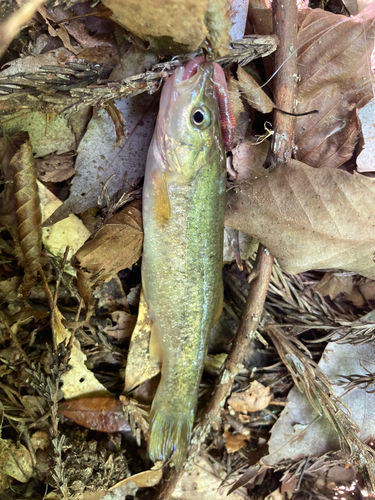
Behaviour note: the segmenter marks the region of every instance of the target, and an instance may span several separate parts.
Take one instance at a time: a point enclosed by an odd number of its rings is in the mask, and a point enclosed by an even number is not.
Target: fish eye
[[[201,130],[204,129],[208,128],[211,124],[211,114],[209,110],[204,106],[203,106],[194,110],[192,114],[192,121],[193,125]]]

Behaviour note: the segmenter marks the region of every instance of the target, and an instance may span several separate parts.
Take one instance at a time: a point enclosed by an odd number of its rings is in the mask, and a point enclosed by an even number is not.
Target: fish
[[[223,70],[217,63],[206,62],[203,57],[196,57],[184,67],[177,68],[164,84],[161,95],[159,111],[153,137],[148,151],[143,192],[144,247],[142,261],[142,287],[151,322],[150,356],[161,364],[161,378],[151,408],[148,454],[153,462],[171,460],[178,468],[185,457],[190,442],[197,404],[199,387],[211,329],[221,313],[223,298],[222,267],[226,178],[226,149],[230,148],[234,129],[233,111],[228,98]]]

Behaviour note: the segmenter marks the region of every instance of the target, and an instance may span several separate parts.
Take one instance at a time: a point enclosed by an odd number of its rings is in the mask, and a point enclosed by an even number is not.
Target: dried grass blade
[[[269,326],[267,332],[275,346],[281,359],[291,374],[298,389],[305,394],[310,403],[319,415],[323,414],[337,434],[342,450],[349,455],[351,460],[361,472],[369,489],[374,490],[375,486],[375,451],[359,439],[357,425],[343,409],[348,410],[340,399],[336,396],[328,379],[316,363],[299,349],[301,343],[296,339],[289,339],[280,328]]]

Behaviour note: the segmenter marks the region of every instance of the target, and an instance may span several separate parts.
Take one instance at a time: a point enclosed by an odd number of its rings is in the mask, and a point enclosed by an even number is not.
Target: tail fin
[[[151,415],[149,449],[149,454],[152,461],[160,460],[165,461],[170,458],[177,469],[181,465],[186,455],[190,441],[192,429],[194,421],[194,408],[193,410],[187,406],[185,410],[173,405],[172,401],[166,401],[156,395],[152,408]]]

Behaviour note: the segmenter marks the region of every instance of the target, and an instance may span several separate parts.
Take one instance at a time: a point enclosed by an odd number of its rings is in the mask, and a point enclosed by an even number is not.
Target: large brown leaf
[[[314,167],[337,168],[351,158],[357,141],[360,128],[357,113],[373,96],[370,58],[374,45],[375,23],[375,2],[371,2],[360,14],[349,18],[318,9],[304,9],[299,14],[299,29],[297,41],[298,59],[298,92],[296,112],[302,113],[318,109],[319,113],[297,118],[294,141],[296,146],[295,158]],[[272,14],[270,8],[265,8],[264,2],[251,1],[249,13],[255,32],[263,35],[272,32]],[[277,68],[271,67],[269,59],[264,61],[269,78]]]
[[[105,397],[89,397],[67,401],[59,402],[59,413],[70,419],[80,425],[87,428],[102,432],[108,432],[131,431],[130,423],[125,419],[122,403],[116,399]]]
[[[252,182],[244,183],[238,189],[227,192],[226,225],[252,235],[259,239],[277,259],[286,272],[293,274],[313,269],[323,269],[332,268],[355,272],[374,279],[375,273],[374,253],[375,249],[375,180],[358,174],[353,175],[341,170],[315,169],[293,160],[288,164],[277,168],[271,173]]]
[[[375,24],[375,1],[360,14],[351,18],[333,14],[317,9],[310,12],[303,21],[298,34],[298,70],[300,81],[298,88],[298,101],[297,112],[301,113],[316,109],[319,113],[297,119],[295,142],[297,147],[296,158],[315,167],[338,167],[351,158],[358,136],[360,128],[356,112],[373,97],[371,81],[370,58],[374,46]]]
[[[141,256],[143,237],[141,210],[141,202],[137,200],[125,207],[111,218],[96,232],[94,236],[83,245],[75,255],[74,264],[77,269],[77,284],[79,291],[87,306],[92,305],[92,290],[110,279],[118,272],[133,265]]]

